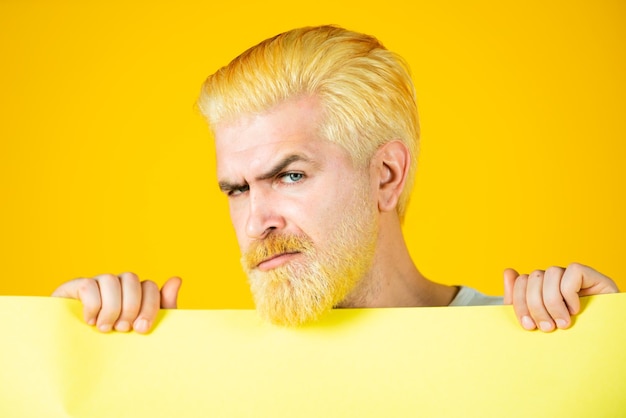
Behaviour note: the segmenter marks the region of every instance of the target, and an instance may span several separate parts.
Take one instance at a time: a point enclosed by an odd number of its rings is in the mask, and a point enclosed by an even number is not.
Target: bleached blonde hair
[[[406,62],[396,54],[388,50],[374,37],[333,26],[319,26],[294,29],[270,38],[247,50],[208,78],[203,85],[198,102],[198,106],[212,128],[221,123],[232,121],[245,114],[264,112],[285,101],[300,97],[315,96],[321,104],[323,111],[323,121],[319,131],[322,137],[345,148],[356,164],[366,164],[381,145],[393,140],[401,140],[409,148],[411,165],[404,189],[398,203],[398,213],[404,217],[415,175],[419,138],[419,123],[414,88]]]

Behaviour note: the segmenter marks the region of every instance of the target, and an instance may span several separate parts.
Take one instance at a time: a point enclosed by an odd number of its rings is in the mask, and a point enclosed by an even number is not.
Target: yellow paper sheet
[[[626,293],[583,298],[584,309],[570,329],[546,334],[521,330],[510,307],[405,308],[334,311],[317,324],[293,330],[263,324],[253,311],[162,311],[157,328],[149,335],[115,333],[102,334],[82,323],[80,304],[76,301],[31,297],[0,297],[0,417],[364,417],[429,416],[444,417],[626,417]]]

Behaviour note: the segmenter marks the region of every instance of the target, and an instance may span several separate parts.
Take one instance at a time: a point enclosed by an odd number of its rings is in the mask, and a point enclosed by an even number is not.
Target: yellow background
[[[183,276],[182,308],[253,306],[238,261],[239,255],[227,214],[227,203],[216,188],[213,151],[209,133],[193,105],[203,79],[248,47],[269,36],[297,26],[333,23],[375,35],[410,62],[417,88],[423,131],[422,151],[416,188],[405,227],[410,249],[425,276],[449,284],[465,283],[492,294],[501,294],[501,270],[510,266],[524,271],[577,261],[591,265],[615,279],[622,290],[626,289],[625,245],[626,67],[626,4],[622,1],[395,1],[377,2],[322,0],[307,4],[288,1],[184,2],[108,2],[0,0],[0,294],[46,295],[67,278],[130,270],[160,283],[171,275]]]

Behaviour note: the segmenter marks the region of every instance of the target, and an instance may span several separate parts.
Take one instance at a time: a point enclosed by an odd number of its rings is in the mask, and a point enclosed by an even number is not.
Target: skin
[[[577,263],[572,263],[566,268],[553,266],[545,270],[536,270],[529,274],[519,275],[514,269],[506,269],[504,273],[504,285],[505,289],[504,304],[513,304],[516,315],[522,327],[528,330],[533,330],[537,328],[545,332],[552,332],[555,328],[566,329],[571,325],[571,317],[579,313],[580,309],[580,302],[579,297],[601,294],[615,293],[619,291],[616,284],[608,277],[587,266]]]
[[[238,186],[224,189],[230,196],[230,214],[240,247],[244,252],[254,240],[263,239],[269,232],[305,233],[311,237],[315,245],[323,246],[325,238],[354,194],[353,185],[357,176],[368,178],[370,193],[370,205],[378,218],[379,231],[372,267],[353,291],[338,306],[346,307],[440,306],[449,304],[457,289],[431,282],[425,279],[414,266],[403,239],[400,221],[395,209],[406,178],[409,160],[407,149],[398,141],[393,141],[380,148],[368,166],[356,168],[344,148],[318,137],[316,127],[320,122],[321,110],[314,97],[284,103],[262,115],[244,117],[235,122],[218,126],[215,130],[218,171],[218,179],[222,185]],[[312,163],[299,162],[286,166],[274,176],[264,176],[268,166],[273,167],[287,155],[302,154]],[[304,175],[300,181],[286,184],[283,175],[293,173]],[[290,255],[283,260],[288,263]]]
[[[322,246],[342,208],[351,202],[354,192],[350,185],[356,178],[366,177],[372,211],[377,218],[378,232],[372,266],[356,286],[338,306],[358,308],[378,307],[448,306],[459,289],[433,282],[423,276],[412,261],[405,243],[396,206],[405,183],[410,161],[408,150],[400,141],[390,141],[379,148],[368,165],[355,166],[344,149],[319,137],[315,131],[321,119],[321,108],[314,96],[285,102],[260,115],[245,115],[238,119],[215,127],[219,187],[228,195],[231,218],[242,254],[255,240],[262,240],[273,232],[306,233],[316,245]],[[85,321],[103,332],[134,330],[143,334],[150,330],[159,308],[175,308],[181,279],[177,277],[170,278],[161,289],[152,281],[141,281],[132,272],[119,275],[106,274],[91,278],[80,278],[62,284],[52,295],[82,300]],[[521,275],[509,268],[504,273],[504,303],[513,305],[521,325],[528,330],[538,328],[546,332],[571,326],[571,316],[577,314],[580,308],[579,296],[618,292],[617,286],[611,279],[587,266],[573,264],[565,268],[555,267]],[[299,254],[285,254],[260,263],[256,268],[266,271],[296,259]]]
[[[107,333],[112,330],[123,332],[134,330],[140,333],[147,333],[151,329],[159,309],[176,309],[178,292],[182,283],[181,279],[177,277],[170,278],[160,290],[156,283],[149,280],[142,281],[133,273],[127,272],[119,275],[104,274],[91,278],[78,278],[64,283],[53,292],[52,296],[68,298],[80,300],[83,304],[83,316],[86,323],[97,327],[99,331]]]

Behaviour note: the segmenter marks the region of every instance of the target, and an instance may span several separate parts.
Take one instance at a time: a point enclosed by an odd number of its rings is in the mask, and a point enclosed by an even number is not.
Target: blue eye
[[[288,183],[295,183],[300,181],[304,178],[304,174],[295,172],[291,172],[283,175],[282,178],[283,182]]]

